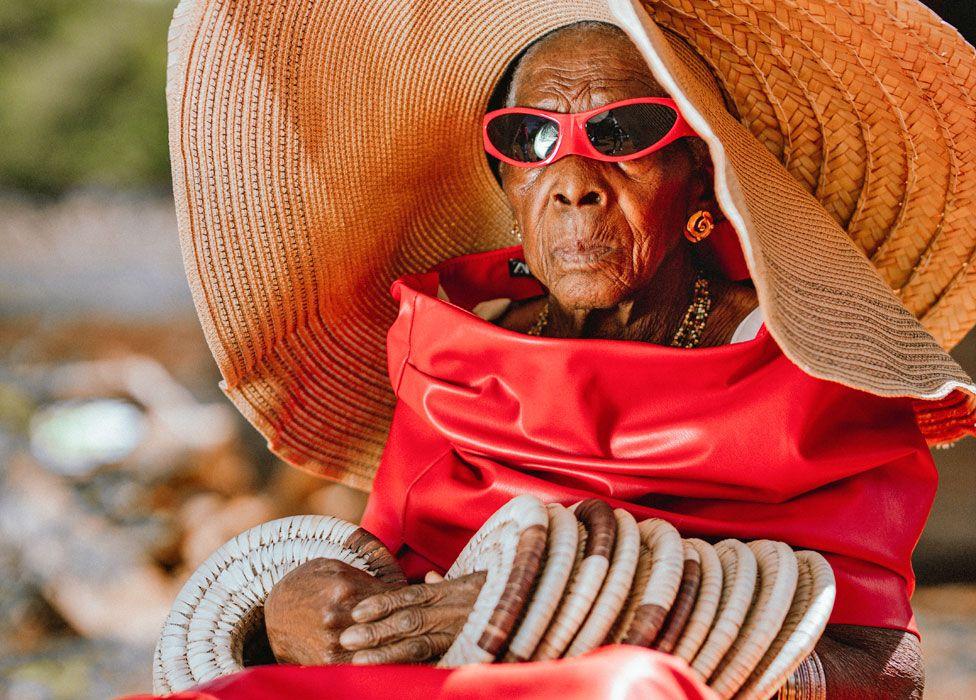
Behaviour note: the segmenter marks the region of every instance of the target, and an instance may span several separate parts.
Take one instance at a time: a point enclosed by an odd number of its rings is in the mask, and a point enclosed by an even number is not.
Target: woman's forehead
[[[586,28],[569,28],[565,31],[548,36],[530,48],[520,62],[513,76],[509,99],[511,105],[530,106],[545,109],[576,111],[597,107],[616,100],[648,96],[664,97],[668,95],[654,78],[642,56],[625,35]]]

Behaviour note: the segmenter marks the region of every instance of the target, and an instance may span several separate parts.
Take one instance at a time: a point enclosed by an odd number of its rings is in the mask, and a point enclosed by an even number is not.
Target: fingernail
[[[353,664],[360,665],[368,665],[371,663],[372,657],[369,652],[358,652],[353,655],[351,661]]]
[[[352,619],[357,622],[361,622],[368,621],[370,618],[371,611],[370,607],[360,604],[352,610],[351,615]]]
[[[354,626],[346,629],[340,634],[339,642],[344,648],[351,650],[361,647],[363,645],[364,637],[360,628]]]

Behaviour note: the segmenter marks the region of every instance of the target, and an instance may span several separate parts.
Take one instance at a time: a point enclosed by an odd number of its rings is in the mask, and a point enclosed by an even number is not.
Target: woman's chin
[[[560,306],[568,310],[582,310],[610,308],[619,304],[626,296],[627,290],[620,287],[618,283],[609,279],[607,275],[594,271],[577,271],[562,276],[557,283],[550,287],[550,292],[556,300]]]

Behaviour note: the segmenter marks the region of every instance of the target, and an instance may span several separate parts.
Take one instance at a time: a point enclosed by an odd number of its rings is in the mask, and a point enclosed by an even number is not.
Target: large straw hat
[[[946,353],[976,323],[976,225],[976,57],[972,48],[917,0],[571,0],[336,0],[326,3],[256,0],[182,0],[172,25],[168,86],[174,183],[184,256],[197,308],[232,400],[267,437],[272,449],[292,464],[367,489],[385,440],[393,399],[385,372],[384,335],[396,312],[387,290],[391,280],[454,256],[505,244],[513,216],[482,152],[479,124],[498,79],[524,46],[553,28],[584,19],[612,22],[628,32],[660,82],[711,149],[719,203],[739,236],[769,330],[791,360],[812,375],[881,394],[940,400],[958,387],[974,393],[976,386]],[[955,396],[954,419],[972,428],[969,399]],[[922,416],[921,423],[950,440],[967,428],[947,429]],[[729,114],[715,86],[717,80],[736,115]]]

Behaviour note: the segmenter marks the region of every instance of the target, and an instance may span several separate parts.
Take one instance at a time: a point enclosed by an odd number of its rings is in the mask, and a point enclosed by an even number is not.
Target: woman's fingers
[[[478,571],[450,581],[444,580],[406,586],[374,595],[364,599],[353,609],[351,615],[353,620],[358,623],[375,621],[405,607],[419,605],[429,605],[443,602],[454,607],[473,604],[486,578],[486,573]]]
[[[442,655],[450,646],[453,640],[453,635],[445,633],[432,633],[397,641],[381,647],[356,652],[352,657],[352,664],[365,665],[405,663],[420,663]]]
[[[386,663],[420,661],[444,652],[439,645],[446,641],[448,646],[463,626],[485,580],[484,571],[453,580],[414,585],[380,593],[363,600],[353,609],[351,616],[355,623],[344,630],[339,637],[339,643],[345,650],[356,652],[356,663]],[[358,652],[370,652],[363,655]]]
[[[437,594],[431,584],[415,584],[377,594],[363,600],[352,610],[352,618],[356,623],[370,622],[387,616],[403,607],[428,604],[435,601]]]
[[[444,577],[435,571],[428,571],[425,577],[425,583],[430,584],[439,583],[444,581]]]
[[[469,610],[461,608],[447,607],[424,607],[414,606],[402,609],[378,621],[352,625],[342,632],[339,639],[341,645],[348,650],[354,651],[377,648],[400,641],[441,632],[452,637],[459,631],[459,626],[467,617]]]

